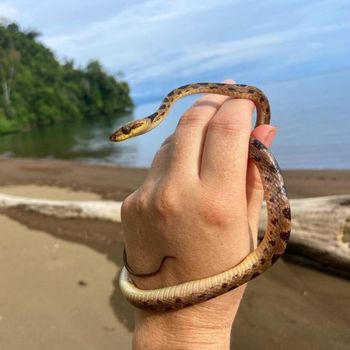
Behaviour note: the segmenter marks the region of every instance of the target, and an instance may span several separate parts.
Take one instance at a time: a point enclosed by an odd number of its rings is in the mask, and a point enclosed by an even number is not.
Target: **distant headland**
[[[53,52],[37,40],[40,34],[34,30],[24,31],[15,23],[0,23],[0,134],[22,131],[46,125],[88,118],[99,118],[130,110],[133,106],[128,83],[108,74],[97,60],[92,60],[84,67],[77,67],[73,60],[66,60],[62,64],[58,61]]]

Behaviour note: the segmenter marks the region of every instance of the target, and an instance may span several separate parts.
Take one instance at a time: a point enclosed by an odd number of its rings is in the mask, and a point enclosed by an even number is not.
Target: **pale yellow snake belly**
[[[259,170],[264,189],[268,217],[266,230],[263,238],[256,249],[247,256],[237,265],[228,270],[213,276],[153,290],[142,290],[136,287],[131,278],[132,272],[124,266],[120,275],[120,287],[123,294],[133,305],[140,308],[160,311],[178,309],[208,300],[240,286],[256,277],[272,266],[284,252],[290,235],[291,225],[291,212],[280,168],[272,154],[260,141],[251,137],[249,148],[249,158],[253,160]],[[265,95],[257,88],[250,86],[237,84],[205,83],[197,83],[183,86],[172,91],[166,96],[161,105],[155,113],[143,119],[130,122],[120,128],[110,136],[110,140],[117,142],[148,132],[164,120],[174,102],[184,96],[200,93],[210,93],[224,95],[242,99],[248,99],[254,102],[257,110],[256,126],[270,123],[270,110],[269,103]],[[128,267],[125,252],[124,257],[126,266]]]

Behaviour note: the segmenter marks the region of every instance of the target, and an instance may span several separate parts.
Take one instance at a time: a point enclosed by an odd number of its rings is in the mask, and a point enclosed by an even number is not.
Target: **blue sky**
[[[350,0],[266,0],[262,1],[254,0],[174,0],[170,1],[158,0],[72,0],[68,1],[0,0],[0,16],[15,20],[25,29],[33,28],[42,33],[41,40],[54,51],[58,58],[73,58],[77,64],[85,65],[90,59],[98,58],[110,73],[124,72],[126,80],[131,84],[133,96],[137,102],[160,99],[170,89],[186,83],[198,81],[220,81],[226,78],[233,78],[240,82],[258,85],[317,75],[350,68]]]

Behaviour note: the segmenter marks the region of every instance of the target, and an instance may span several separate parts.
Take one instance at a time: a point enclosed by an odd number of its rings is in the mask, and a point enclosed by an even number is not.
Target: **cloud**
[[[46,38],[48,44],[58,47],[66,45],[68,46],[81,41],[98,37],[108,32],[110,37],[111,32],[118,35],[129,37],[144,30],[148,30],[148,26],[153,26],[171,19],[173,20],[180,17],[184,17],[198,13],[202,11],[206,11],[226,4],[230,2],[229,0],[222,0],[219,6],[211,1],[207,0],[200,3],[196,3],[183,0],[174,0],[171,2],[165,2],[162,0],[148,0],[131,5],[116,15],[104,20],[91,23],[87,26],[78,30],[74,33],[54,36]],[[235,2],[240,2],[236,0]]]
[[[174,55],[176,59],[167,61],[163,61],[162,65],[157,64],[145,63],[141,67],[137,67],[129,73],[129,78],[136,82],[159,76],[166,74],[176,74],[184,77],[192,74],[196,74],[223,66],[238,64],[242,62],[247,62],[269,56],[273,54],[273,50],[266,50],[266,48],[273,47],[285,41],[282,37],[275,35],[261,35],[238,40],[227,41],[214,44],[209,47],[204,44],[193,45]]]
[[[261,61],[266,63],[269,59],[272,63],[276,57],[283,58],[278,64],[279,67],[290,65],[312,60],[316,56],[322,54],[323,45],[319,38],[323,35],[341,30],[345,30],[350,28],[350,23],[343,23],[324,26],[323,28],[307,27],[300,30],[289,30],[273,32],[267,34],[251,36],[242,39],[218,42],[208,46],[206,43],[192,44],[181,48],[169,49],[167,54],[163,53],[163,57],[158,56],[156,59],[144,57],[138,62],[134,61],[134,66],[128,66],[128,78],[137,83],[154,78],[176,74],[177,77],[187,77],[223,67],[231,67],[235,65],[252,63]],[[300,42],[303,42],[302,46],[302,50],[299,50]],[[172,57],[172,59],[167,59],[167,57]]]
[[[244,80],[248,80],[253,74],[281,80],[287,72],[303,71],[302,67],[309,67],[314,61],[314,66],[327,67],[339,67],[349,54],[350,40],[348,14],[350,10],[350,3],[345,0],[286,0],[282,2],[277,0],[267,0],[261,3],[254,0],[223,0],[219,1],[205,0],[198,1],[174,0],[168,2],[161,0],[136,0],[132,2],[121,0],[101,0],[98,6],[93,0],[87,0],[83,9],[79,0],[71,0],[69,4],[53,1],[38,3],[33,0],[15,0],[29,26],[43,24],[37,29],[44,34],[41,39],[57,53],[58,57],[70,57],[83,66],[91,59],[98,59],[112,73],[122,70],[133,87],[136,95],[147,85],[165,86],[167,81],[172,81],[172,86],[189,80],[220,79],[234,71]]]
[[[79,62],[86,63],[88,58],[98,58],[111,70],[123,70],[134,84],[168,75],[183,77],[245,62],[253,62],[278,56],[286,62],[293,63],[302,62],[317,55],[324,48],[322,34],[333,32],[348,28],[349,24],[342,21],[334,22],[334,14],[339,15],[339,8],[344,5],[342,1],[323,1],[312,10],[317,14],[310,17],[307,12],[312,4],[302,6],[284,6],[283,11],[291,7],[290,16],[282,17],[278,13],[271,17],[267,15],[273,9],[281,10],[275,1],[268,1],[266,5],[257,5],[255,10],[250,11],[251,18],[239,16],[229,22],[230,16],[225,13],[237,14],[244,13],[246,6],[244,1],[226,1],[216,2],[204,0],[199,3],[180,0],[166,2],[159,0],[149,0],[133,4],[106,20],[93,22],[72,33],[44,37],[45,42],[60,53],[77,58]],[[264,17],[265,25],[259,24],[262,15],[258,11],[268,13]],[[333,9],[320,16],[317,11],[325,11],[325,5]]]
[[[17,20],[20,18],[20,14],[16,7],[13,6],[8,3],[0,3],[0,22],[1,20],[2,19]]]

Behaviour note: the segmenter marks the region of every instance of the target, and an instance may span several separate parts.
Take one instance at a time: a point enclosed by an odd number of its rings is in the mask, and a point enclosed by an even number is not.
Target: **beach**
[[[91,219],[61,219],[16,208],[1,209],[0,216],[0,329],[1,349],[53,349],[130,349],[133,326],[133,309],[122,297],[117,285],[118,273],[122,265],[123,238],[120,223]],[[350,342],[350,280],[292,262],[287,259],[280,259],[271,269],[249,284],[232,331],[232,349],[347,349]],[[127,168],[97,165],[90,165],[69,161],[0,158],[0,193],[40,198],[75,200],[122,200],[139,186],[147,174],[147,169]],[[290,198],[300,198],[350,193],[350,170],[289,170],[284,172],[286,183]]]

